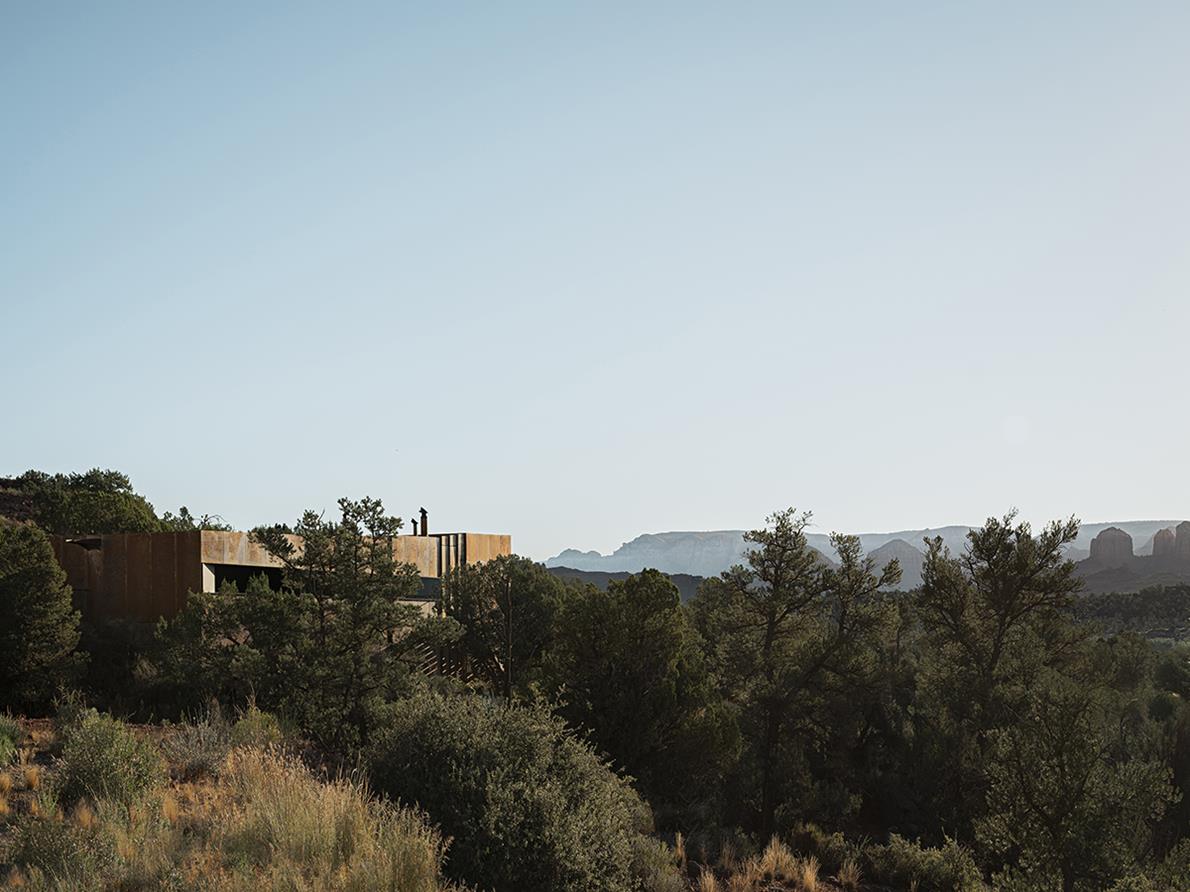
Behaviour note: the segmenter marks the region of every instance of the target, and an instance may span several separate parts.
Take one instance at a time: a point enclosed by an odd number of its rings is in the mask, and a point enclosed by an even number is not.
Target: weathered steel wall
[[[75,593],[75,604],[88,617],[97,619],[118,618],[152,622],[161,617],[171,617],[184,606],[187,592],[202,590],[202,563],[200,559],[200,532],[111,534],[84,539],[85,545],[52,536],[55,552]]]

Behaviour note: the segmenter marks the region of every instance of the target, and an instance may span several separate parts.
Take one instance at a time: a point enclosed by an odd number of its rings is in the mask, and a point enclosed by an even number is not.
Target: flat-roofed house
[[[184,608],[189,592],[215,592],[226,581],[235,581],[242,590],[251,576],[264,573],[274,585],[280,585],[281,563],[244,532],[202,531],[112,534],[76,537],[51,536],[56,555],[74,591],[75,605],[90,619],[118,618],[146,622],[172,617]],[[439,580],[454,567],[511,554],[511,536],[471,532],[396,536],[393,547],[395,560],[415,565],[423,580],[421,602],[428,607],[436,598]]]

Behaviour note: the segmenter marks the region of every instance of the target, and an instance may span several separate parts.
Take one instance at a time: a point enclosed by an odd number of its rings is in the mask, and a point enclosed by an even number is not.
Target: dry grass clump
[[[774,835],[763,852],[758,865],[761,873],[766,877],[772,879],[779,879],[794,878],[797,862],[789,848]]]
[[[57,741],[56,734],[52,728],[46,728],[38,727],[30,730],[29,735],[33,746],[37,749],[48,750],[53,748]]]
[[[862,877],[861,870],[857,862],[853,859],[847,859],[840,868],[836,876],[838,883],[849,892],[856,892],[859,888]]]
[[[7,797],[13,788],[14,782],[11,774],[4,770],[0,770],[0,797]]]
[[[160,803],[160,810],[162,818],[171,825],[177,822],[181,815],[181,809],[176,798],[171,793],[167,792],[162,797]]]
[[[737,865],[737,851],[734,843],[729,839],[723,841],[720,847],[718,862],[718,866],[723,870],[730,873],[736,869]]]
[[[240,805],[234,823],[221,842],[225,859],[239,859],[285,876],[292,869],[319,880],[313,885],[331,888],[431,892],[440,888],[439,873],[446,846],[415,812],[372,800],[366,789],[345,779],[320,784],[299,762],[271,751],[249,749],[231,752],[224,767],[225,778]]]
[[[38,790],[41,780],[41,772],[39,766],[35,764],[27,764],[23,770],[23,779],[26,790],[33,791]]]
[[[79,803],[74,809],[71,815],[71,821],[77,826],[84,830],[92,830],[96,825],[98,819],[96,813],[89,803],[84,801]]]
[[[233,749],[210,782],[180,784],[165,790],[149,790],[134,801],[84,797],[64,811],[49,789],[30,802],[29,813],[18,817],[0,859],[16,868],[8,879],[31,888],[70,892],[100,888],[143,889],[169,888],[239,892],[308,888],[349,891],[434,892],[450,888],[439,876],[446,845],[418,813],[377,801],[363,787],[348,780],[319,781],[297,760],[272,750]]]
[[[728,877],[727,884],[727,892],[754,892],[760,888],[763,881],[763,877],[759,869],[757,862],[753,859],[743,865],[738,872]]]
[[[817,858],[811,855],[807,858],[801,859],[798,863],[796,879],[799,887],[803,892],[817,892],[819,884],[819,863]]]
[[[795,890],[799,892],[823,892],[837,887],[819,880],[820,864],[814,855],[803,858],[796,857],[788,846],[777,837],[773,837],[768,845],[760,854],[741,861],[734,857],[734,850],[729,850],[728,857],[719,857],[719,873],[703,865],[700,874],[693,884],[694,892],[774,892],[778,890]],[[850,885],[840,878],[840,884],[853,891],[859,885],[859,869],[853,862],[850,867],[840,871],[840,876],[847,878]]]

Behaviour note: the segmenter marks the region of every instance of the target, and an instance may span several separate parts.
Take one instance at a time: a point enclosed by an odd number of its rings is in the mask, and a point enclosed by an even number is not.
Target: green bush
[[[986,889],[981,873],[971,853],[957,842],[948,839],[945,845],[939,848],[928,848],[895,834],[891,835],[887,844],[859,843],[846,840],[841,832],[827,833],[812,824],[805,824],[795,828],[793,842],[795,850],[816,856],[826,873],[836,873],[849,859],[859,865],[866,879],[894,889],[916,888],[921,892],[981,892]]]
[[[70,803],[86,797],[111,800],[126,805],[134,803],[143,793],[163,780],[163,767],[159,756],[151,742],[137,737],[122,723],[109,716],[90,712],[70,731],[64,743],[61,767],[56,782],[56,791],[63,802]]]
[[[1150,876],[1154,886],[1162,892],[1169,890],[1183,890],[1190,887],[1187,881],[1190,876],[1190,838],[1184,838],[1168,853],[1163,861],[1153,866]]]
[[[829,873],[836,873],[847,860],[862,862],[863,847],[855,843],[848,842],[841,832],[827,833],[814,824],[801,824],[794,828],[792,835],[793,846],[796,851],[814,855],[818,860],[823,870]]]
[[[1157,889],[1149,879],[1142,875],[1135,874],[1120,879],[1111,886],[1109,892],[1157,892]]]
[[[85,888],[85,883],[112,866],[117,857],[114,843],[110,836],[94,828],[84,828],[55,816],[38,817],[24,816],[15,822],[12,836],[0,860],[9,862],[35,877],[39,872],[53,882],[52,888]]]
[[[642,820],[642,805],[627,783],[612,772],[556,718],[543,709],[509,706],[477,698],[446,699],[430,693],[397,703],[384,731],[370,752],[374,788],[404,802],[418,804],[452,841],[446,872],[468,883],[498,892],[627,892],[637,887],[632,865]]]
[[[97,714],[96,710],[87,707],[85,700],[82,694],[76,690],[67,690],[54,700],[55,711],[53,721],[55,733],[59,740],[65,740],[87,715]]]
[[[677,867],[673,850],[663,842],[640,834],[634,844],[632,873],[638,879],[639,887],[644,892],[685,892],[688,888]]]
[[[8,764],[13,759],[19,743],[23,738],[23,729],[19,721],[10,715],[0,715],[0,768]]]
[[[864,873],[870,880],[901,888],[913,886],[922,892],[963,892],[985,889],[982,875],[970,852],[953,840],[948,839],[941,848],[928,848],[892,833],[888,844],[882,846],[870,845],[862,848]]]
[[[230,731],[231,745],[241,747],[282,747],[291,741],[291,734],[286,731],[277,717],[271,713],[259,709],[253,703],[242,713]]]

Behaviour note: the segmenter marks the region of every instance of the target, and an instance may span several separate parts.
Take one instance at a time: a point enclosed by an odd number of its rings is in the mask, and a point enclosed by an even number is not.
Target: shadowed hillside
[[[593,584],[602,590],[606,590],[611,581],[623,581],[629,578],[632,574],[625,572],[582,571],[567,567],[549,567],[550,572],[559,578]],[[704,578],[687,574],[666,574],[679,591],[682,601],[686,602],[693,598]]]

